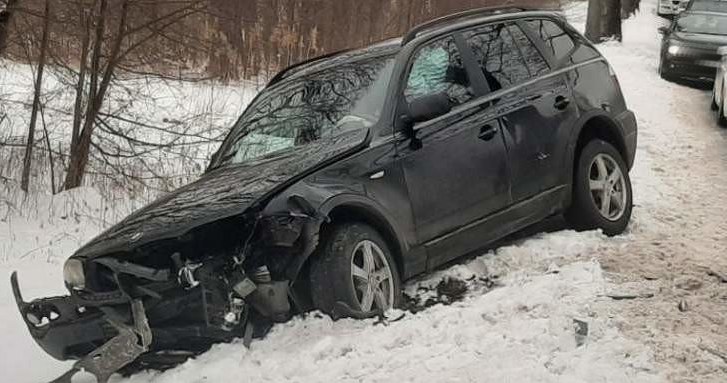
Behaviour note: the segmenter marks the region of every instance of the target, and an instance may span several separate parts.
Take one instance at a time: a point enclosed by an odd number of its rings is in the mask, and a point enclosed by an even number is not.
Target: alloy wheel
[[[595,157],[591,164],[590,169],[589,182],[592,200],[598,210],[603,217],[610,221],[616,221],[620,219],[626,210],[628,198],[628,190],[626,186],[626,180],[620,168],[614,158],[607,154],[601,153]]]
[[[356,298],[363,312],[370,312],[377,309],[385,311],[393,307],[394,297],[394,280],[391,269],[387,259],[382,250],[377,244],[369,240],[363,240],[355,246],[351,260],[351,272],[352,280],[356,293]]]

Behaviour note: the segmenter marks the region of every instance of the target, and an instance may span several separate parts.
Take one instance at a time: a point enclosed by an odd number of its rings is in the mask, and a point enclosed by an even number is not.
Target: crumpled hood
[[[77,251],[74,257],[94,258],[112,253],[125,252],[154,241],[179,237],[193,229],[218,220],[242,214],[255,203],[277,192],[303,177],[320,165],[324,165],[330,160],[354,152],[365,144],[368,131],[362,129],[343,133],[335,137],[320,140],[275,157],[243,165],[231,165],[206,173],[198,180],[162,197],[131,215],[118,224],[110,228]]]
[[[674,32],[671,39],[687,44],[692,44],[702,46],[705,48],[714,48],[715,50],[722,46],[727,46],[727,36],[691,33],[681,32]]]

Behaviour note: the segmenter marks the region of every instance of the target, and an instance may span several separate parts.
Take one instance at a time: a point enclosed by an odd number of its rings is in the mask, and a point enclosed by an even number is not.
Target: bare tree
[[[621,0],[621,15],[622,19],[626,19],[635,14],[640,8],[640,0]]]
[[[586,29],[586,37],[593,42],[597,44],[609,40],[613,40],[622,41],[621,18],[621,0],[589,0],[589,5]]]
[[[7,0],[3,2],[6,4],[0,3],[0,54],[2,54],[6,46],[9,33],[10,27],[11,22],[17,8],[19,0]]]
[[[40,56],[38,60],[38,65],[34,87],[34,94],[31,115],[26,144],[21,183],[21,189],[26,192],[28,191],[32,161],[33,149],[35,142],[35,130],[40,104],[40,100],[42,89],[42,85],[48,47],[50,27],[51,5],[49,0],[45,0],[45,7],[43,27],[40,50]]]
[[[200,0],[179,1],[183,6],[160,16],[136,25],[130,24],[128,17],[130,8],[136,0],[123,0],[121,4],[115,33],[109,36],[105,33],[111,14],[108,0],[96,0],[90,18],[95,25],[92,44],[84,38],[81,46],[89,51],[81,53],[81,67],[76,87],[77,93],[74,114],[74,124],[69,165],[64,184],[66,190],[80,186],[86,171],[94,132],[98,124],[98,118],[109,88],[125,58],[153,40],[164,36],[164,31],[184,19],[203,10],[205,2]],[[90,76],[88,89],[84,84],[86,75]],[[90,57],[90,69],[85,69],[87,57]],[[86,107],[84,112],[82,105],[85,98]],[[90,32],[90,28],[85,29]]]

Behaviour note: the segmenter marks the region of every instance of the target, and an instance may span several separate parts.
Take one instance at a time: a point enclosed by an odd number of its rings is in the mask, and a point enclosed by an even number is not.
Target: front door
[[[456,232],[499,210],[506,208],[511,202],[507,155],[500,125],[497,119],[488,119],[484,110],[487,106],[477,104],[477,93],[463,64],[454,37],[445,37],[425,45],[415,53],[403,97],[407,103],[416,98],[433,93],[446,93],[454,107],[450,113],[414,127],[421,146],[410,145],[410,140],[402,139],[399,144],[400,156],[412,205],[419,243],[431,248]],[[437,264],[475,249],[478,244],[457,242],[438,252],[429,254],[430,264]]]

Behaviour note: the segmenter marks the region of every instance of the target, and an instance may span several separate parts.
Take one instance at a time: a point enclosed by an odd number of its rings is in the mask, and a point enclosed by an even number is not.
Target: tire
[[[660,60],[658,73],[662,79],[671,82],[675,81],[675,77],[667,72],[665,69],[664,62],[663,58]]]
[[[716,97],[715,92],[713,89],[712,99],[710,107],[712,111],[718,111],[719,107],[716,101]]]
[[[727,116],[725,116],[725,110],[724,106],[725,102],[724,97],[725,94],[723,89],[723,99],[721,103],[717,105],[716,104],[717,112],[717,121],[719,126],[723,128],[727,128]]]
[[[401,297],[401,283],[396,265],[389,245],[375,229],[363,223],[346,223],[337,226],[327,233],[312,261],[310,277],[311,285],[311,295],[315,308],[335,318],[345,316],[366,317],[400,305]],[[374,273],[367,272],[366,254],[369,250],[374,260]],[[369,284],[373,286],[371,303],[368,308],[364,291]],[[362,273],[374,278],[366,280]],[[383,302],[383,308],[381,300],[385,298],[387,302]]]
[[[577,161],[573,184],[573,201],[566,214],[566,220],[578,231],[601,229],[607,236],[613,236],[621,234],[625,231],[630,221],[633,207],[633,199],[632,188],[627,166],[620,153],[610,144],[604,141],[596,139],[590,142],[583,148]],[[617,168],[620,175],[617,180],[615,176]],[[600,165],[605,166],[605,176],[603,176],[604,169]],[[607,205],[603,202],[607,199],[609,201]],[[604,207],[608,212],[604,213]]]

